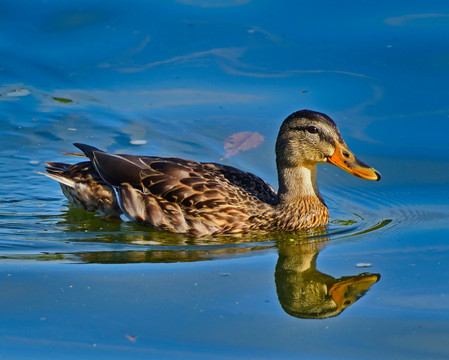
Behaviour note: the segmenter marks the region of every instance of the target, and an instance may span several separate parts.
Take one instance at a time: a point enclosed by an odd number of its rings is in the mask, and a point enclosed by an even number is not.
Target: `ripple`
[[[333,239],[347,238],[364,235],[375,232],[380,233],[396,231],[406,228],[433,228],[437,226],[449,227],[449,206],[444,204],[438,205],[431,198],[440,194],[436,188],[433,194],[428,192],[429,204],[416,204],[410,201],[410,193],[399,192],[394,189],[385,189],[381,192],[373,190],[359,189],[338,189],[326,196],[333,220],[330,221],[328,235]],[[412,188],[407,192],[413,192]]]
[[[367,237],[380,237],[405,228],[432,228],[436,226],[449,227],[449,206],[443,203],[436,206],[434,197],[440,196],[441,188],[422,196],[430,196],[427,205],[421,201],[417,204],[413,203],[410,194],[417,194],[416,189],[383,189],[382,191],[363,188],[337,188],[325,194],[331,215],[331,221],[328,227],[305,230],[294,233],[263,233],[221,236],[208,238],[193,238],[178,234],[172,234],[141,226],[133,223],[107,219],[82,210],[63,206],[61,212],[61,204],[67,204],[64,200],[51,197],[43,197],[4,203],[0,218],[1,227],[0,232],[0,249],[4,258],[19,259],[51,260],[65,261],[109,263],[116,262],[177,262],[210,260],[259,255],[277,251],[280,242],[320,242],[359,241]]]

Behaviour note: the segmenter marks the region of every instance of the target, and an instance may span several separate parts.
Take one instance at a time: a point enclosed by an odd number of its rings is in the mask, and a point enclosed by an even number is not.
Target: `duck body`
[[[341,167],[359,176],[376,180],[381,177],[375,170],[357,160],[343,142],[336,126],[326,115],[306,110],[302,110],[291,115],[282,124],[276,144],[277,163],[279,182],[278,192],[258,176],[229,166],[215,163],[204,163],[172,157],[168,158],[107,153],[89,145],[75,144],[89,160],[74,165],[49,162],[46,175],[58,181],[66,197],[76,206],[108,216],[117,217],[123,214],[135,222],[168,231],[196,236],[205,236],[252,231],[289,231],[328,224],[329,218],[328,210],[318,191],[316,183],[316,163],[327,162],[338,151],[343,158]],[[341,144],[342,150],[336,143]]]

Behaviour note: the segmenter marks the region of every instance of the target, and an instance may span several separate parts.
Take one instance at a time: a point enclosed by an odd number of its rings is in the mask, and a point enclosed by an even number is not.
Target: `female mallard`
[[[89,145],[75,144],[90,160],[73,165],[49,162],[46,175],[58,181],[66,197],[76,205],[85,209],[116,217],[123,213],[129,218],[139,223],[174,232],[198,236],[206,236],[224,233],[236,233],[254,230],[284,230],[289,231],[328,224],[329,217],[328,210],[319,193],[316,181],[316,163],[331,163],[358,177],[378,181],[381,176],[377,171],[358,160],[345,144],[335,123],[327,115],[307,110],[301,110],[287,117],[281,126],[276,143],[276,159],[279,183],[278,193],[262,179],[250,173],[239,170],[230,166],[213,163],[203,163],[177,158],[109,154]]]

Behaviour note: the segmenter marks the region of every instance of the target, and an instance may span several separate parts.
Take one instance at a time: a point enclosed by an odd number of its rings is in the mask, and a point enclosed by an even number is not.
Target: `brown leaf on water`
[[[126,334],[125,336],[129,341],[134,342],[136,341],[136,337],[132,335]]]
[[[224,158],[229,158],[229,157],[237,154],[237,153],[251,149],[261,145],[264,141],[264,137],[260,133],[256,132],[251,132],[248,131],[236,133],[230,136],[224,140],[224,146],[225,154]]]

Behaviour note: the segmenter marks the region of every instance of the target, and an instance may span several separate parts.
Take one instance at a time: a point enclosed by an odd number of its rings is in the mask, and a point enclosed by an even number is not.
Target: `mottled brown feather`
[[[58,181],[65,196],[76,206],[89,211],[94,211],[109,217],[120,217],[121,211],[114,192],[113,187],[108,184],[100,177],[90,161],[86,161],[72,165],[71,164],[52,162],[47,162],[46,170],[48,174],[53,175],[53,178]]]

